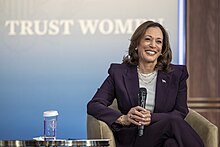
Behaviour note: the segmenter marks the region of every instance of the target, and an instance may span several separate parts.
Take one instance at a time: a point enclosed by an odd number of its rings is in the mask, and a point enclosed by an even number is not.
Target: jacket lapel
[[[161,112],[161,109],[163,109],[163,106],[166,102],[168,95],[171,75],[167,73],[160,71],[158,71],[156,87],[155,103],[155,107],[154,112]],[[138,104],[138,99],[139,83],[137,70],[137,66],[129,66],[125,72],[124,77],[124,81],[127,92],[132,106],[137,106]]]
[[[128,66],[126,73],[124,74],[124,78],[125,86],[127,90],[130,101],[132,106],[134,106],[138,105],[138,97],[139,83],[137,71],[137,66]]]
[[[162,110],[164,105],[165,105],[168,95],[169,86],[170,82],[170,78],[169,74],[166,73],[161,71],[158,71],[157,81],[156,88],[155,103],[155,107],[154,112],[161,112],[161,108]]]

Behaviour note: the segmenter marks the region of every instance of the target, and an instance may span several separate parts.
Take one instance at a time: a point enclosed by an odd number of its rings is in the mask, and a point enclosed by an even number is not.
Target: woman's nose
[[[152,48],[156,47],[156,43],[153,39],[150,43],[150,47],[154,47]]]

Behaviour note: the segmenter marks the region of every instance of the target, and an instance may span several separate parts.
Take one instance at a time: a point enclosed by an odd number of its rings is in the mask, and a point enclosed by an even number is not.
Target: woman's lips
[[[157,53],[155,51],[147,50],[145,50],[146,53],[150,55],[155,55]]]

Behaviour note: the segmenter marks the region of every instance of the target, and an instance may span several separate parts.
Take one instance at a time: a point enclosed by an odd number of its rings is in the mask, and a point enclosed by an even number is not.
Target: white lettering
[[[42,21],[44,22],[38,21],[34,21],[34,29],[36,34],[42,36],[40,35],[45,35],[47,32],[47,25],[48,21]],[[40,31],[40,28],[42,28],[42,31]]]
[[[122,20],[118,19],[116,19],[115,22],[115,32],[113,33],[118,34],[122,34],[120,33],[125,34],[131,34],[133,32],[132,25],[133,20],[131,19],[126,20],[124,24],[123,24]]]
[[[72,29],[74,25],[74,20],[32,20],[34,21],[28,20],[7,20],[5,23],[5,27],[9,27],[8,35],[14,35],[12,36],[19,35],[35,35],[39,36],[48,35],[69,35],[72,33]],[[116,34],[114,35],[123,34],[132,34],[137,27],[141,24],[147,20],[151,20],[156,21],[153,19],[125,19],[127,20],[116,19],[110,20],[112,19],[102,19],[104,20],[94,19],[95,20],[88,19],[82,20],[84,19],[79,19],[78,21],[81,32],[84,35],[89,34],[93,35],[97,33],[99,33],[105,35]],[[164,20],[163,18],[159,18],[157,22],[163,24]]]
[[[59,26],[59,21],[57,20],[51,20],[49,23],[49,27],[48,34],[51,35],[57,35],[58,34],[60,30],[59,31],[59,27],[58,24]]]
[[[101,21],[99,25],[99,30],[102,34],[107,35],[112,33],[114,28],[114,25],[112,21],[108,19],[105,19]]]
[[[45,35],[55,35],[59,34],[66,35],[70,35],[71,33],[71,28],[74,24],[74,21],[72,20],[60,20],[62,21],[54,20],[49,21],[47,20],[42,20],[44,21],[38,20],[31,21],[29,20],[23,20],[19,21],[15,20],[9,20],[5,22],[5,26],[8,27],[9,25],[9,31],[8,35],[36,35],[40,36]],[[61,31],[62,30],[64,31]]]
[[[79,25],[80,23],[81,30],[83,34],[87,34],[89,32],[92,34],[94,34],[96,31],[99,21],[100,20],[95,19],[97,20],[79,20]]]
[[[34,34],[31,27],[32,27],[32,22],[30,21],[20,21],[20,35],[33,35]]]
[[[74,21],[70,20],[66,20],[64,21],[63,19],[61,22],[60,20],[60,25],[61,25],[65,26],[63,28],[63,33],[61,34],[65,35],[69,35],[70,33],[70,26],[73,26],[74,25]]]
[[[15,27],[19,25],[19,21],[6,21],[5,24],[6,28],[9,24],[9,31],[8,35],[16,35],[16,31]]]
[[[157,22],[163,25],[164,23],[164,19],[163,18],[159,18]]]
[[[119,19],[116,19],[112,20],[108,19],[98,20],[99,19],[92,20],[88,19],[90,20],[79,20],[79,26],[80,24],[82,34],[84,34],[84,35],[89,33],[93,35],[96,33],[100,33],[104,35],[115,34],[132,34],[137,27],[141,24],[147,20],[148,19],[128,19],[124,21]],[[164,19],[160,19],[161,22]]]
[[[135,29],[140,25],[146,21],[146,19],[135,19],[135,26],[136,24]]]

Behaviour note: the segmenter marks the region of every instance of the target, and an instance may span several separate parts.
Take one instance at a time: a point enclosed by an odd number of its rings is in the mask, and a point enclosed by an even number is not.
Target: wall
[[[220,64],[220,4],[219,0],[212,0],[208,1],[204,0],[194,0],[192,1],[188,0],[187,3],[187,63],[189,70],[190,75],[189,82],[189,106],[197,111],[204,116],[210,121],[220,127]]]
[[[92,97],[107,75],[107,70],[110,63],[115,62],[120,63],[123,56],[127,54],[127,50],[131,34],[139,24],[148,19],[152,19],[161,23],[167,28],[170,36],[174,56],[173,63],[177,63],[178,59],[178,1],[174,0],[122,0],[118,1],[114,0],[109,1],[93,0],[32,0],[0,0],[0,96],[0,100],[1,104],[0,109],[0,139],[30,139],[37,136],[43,135],[43,111],[51,109],[59,110],[58,125],[58,138],[86,138],[86,104]]]

